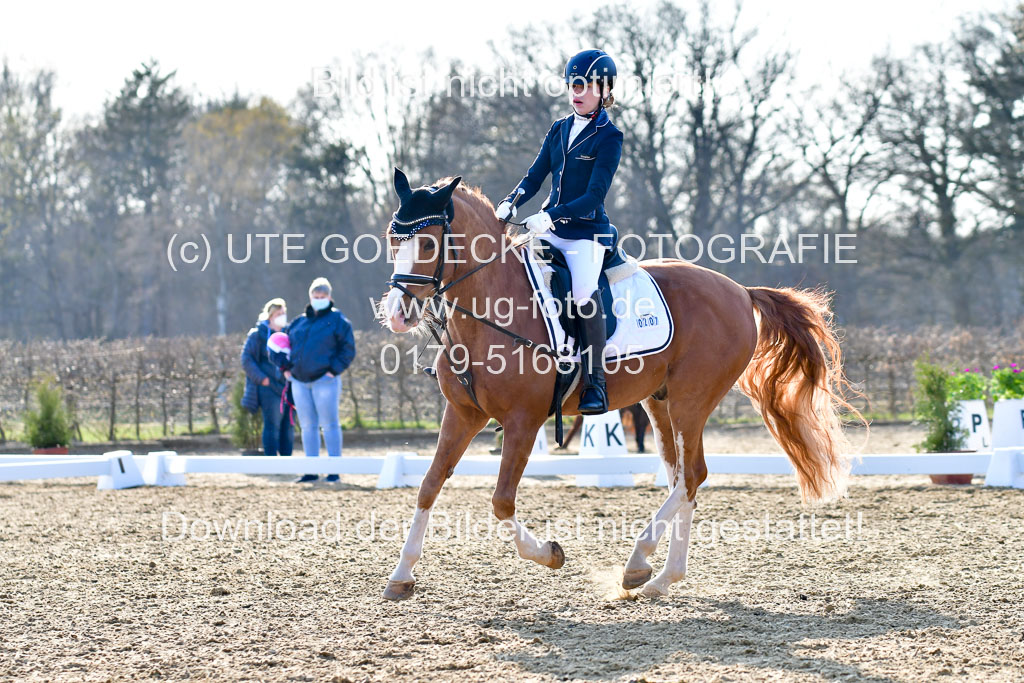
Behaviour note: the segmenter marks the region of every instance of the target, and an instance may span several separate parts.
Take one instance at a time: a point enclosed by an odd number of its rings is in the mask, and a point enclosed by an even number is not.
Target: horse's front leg
[[[553,569],[561,569],[565,560],[564,552],[558,543],[554,541],[542,542],[535,538],[525,526],[517,520],[515,510],[516,494],[540,425],[535,425],[531,428],[517,425],[510,428],[506,427],[502,448],[502,456],[496,488],[491,500],[495,516],[503,523],[511,534],[520,556]]]
[[[475,410],[460,409],[450,402],[444,412],[436,451],[432,462],[419,488],[417,505],[407,538],[402,548],[400,559],[383,592],[384,599],[395,600],[407,599],[413,594],[415,582],[412,570],[416,562],[420,559],[431,510],[445,480],[449,477],[471,441],[487,422],[487,417]]]

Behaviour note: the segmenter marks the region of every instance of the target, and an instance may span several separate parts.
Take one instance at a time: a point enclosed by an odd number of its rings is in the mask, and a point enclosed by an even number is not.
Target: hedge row
[[[146,430],[160,434],[224,430],[234,415],[229,401],[231,385],[242,377],[239,361],[243,335],[227,337],[9,342],[0,356],[0,441],[12,438],[13,427],[30,404],[33,381],[47,375],[54,377],[64,390],[78,439],[141,437]],[[1024,360],[1024,323],[1015,330],[998,333],[981,328],[921,327],[908,332],[884,328],[853,328],[842,331],[846,373],[856,389],[864,395],[853,403],[874,418],[905,418],[913,412],[913,361],[927,353],[933,361],[953,367],[983,367]],[[423,426],[438,423],[444,403],[435,381],[419,371],[423,363],[433,364],[436,349],[424,346],[429,339],[374,330],[356,332],[358,354],[344,377],[342,415],[349,425]],[[712,417],[717,421],[757,419],[746,398],[733,390]],[[420,364],[413,368],[414,355]]]

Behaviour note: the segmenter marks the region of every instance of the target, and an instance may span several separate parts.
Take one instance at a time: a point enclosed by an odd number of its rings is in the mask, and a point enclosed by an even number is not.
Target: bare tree
[[[787,51],[756,50],[756,31],[741,31],[739,6],[724,25],[714,19],[709,1],[702,0],[692,15],[670,0],[663,0],[646,12],[627,4],[614,5],[593,18],[589,32],[619,60],[623,92],[621,120],[628,150],[622,158],[632,180],[631,191],[643,191],[642,199],[650,214],[642,226],[679,236],[687,223],[691,233],[705,239],[720,231],[738,236],[795,195],[803,180],[790,178],[793,160],[785,157],[776,143],[782,130],[782,90],[792,75],[792,57]]]
[[[923,211],[911,214],[928,220],[910,223],[908,237],[902,244],[905,256],[922,258],[945,275],[947,294],[952,305],[952,317],[959,325],[971,322],[969,289],[964,282],[970,271],[962,259],[981,234],[983,226],[960,221],[957,208],[973,185],[972,171],[976,162],[964,147],[962,133],[972,122],[967,104],[966,83],[962,70],[958,69],[948,44],[921,45],[908,59],[879,61],[892,75],[892,81],[881,106],[877,122],[878,135],[884,147],[888,173],[897,183],[907,205],[919,205]]]
[[[1024,102],[1024,3],[1013,14],[981,16],[969,23],[957,37],[962,59],[972,89],[976,95],[967,102],[972,124],[964,129],[965,150],[979,161],[975,184],[971,189],[1005,217],[1005,225],[1017,233],[1018,237],[1024,236],[1024,127],[1022,121]]]
[[[63,168],[67,152],[67,138],[60,132],[61,112],[53,103],[54,72],[40,71],[28,79],[19,78],[5,63],[0,74],[0,168],[0,263],[13,275],[0,284],[18,288],[12,299],[20,304],[13,307],[16,312],[30,311],[43,318],[60,338],[68,338],[63,290],[67,265],[60,249],[66,226],[67,198]],[[36,292],[44,292],[50,304],[38,308]]]
[[[809,106],[801,107],[794,121],[793,143],[812,172],[812,178],[828,198],[836,213],[835,229],[842,233],[860,232],[869,226],[869,208],[878,195],[879,186],[889,180],[889,168],[881,162],[880,147],[874,127],[879,115],[883,99],[891,84],[891,73],[888,62],[882,61],[864,78],[859,80],[845,79],[839,90],[820,106],[816,106],[811,92],[808,96]]]
[[[216,292],[214,299],[217,332],[223,335],[230,329],[248,323],[248,317],[232,307],[232,292],[248,281],[242,274],[260,273],[260,268],[247,250],[253,232],[275,233],[279,231],[270,209],[275,192],[285,184],[287,177],[286,163],[294,151],[300,132],[288,113],[278,104],[264,97],[252,107],[244,99],[237,97],[228,102],[216,104],[186,127],[184,134],[187,157],[183,170],[188,199],[187,214],[190,219],[197,221],[213,239]],[[242,262],[249,253],[249,266],[229,263],[229,254],[219,250],[228,248],[229,238],[236,249],[234,257]],[[229,312],[235,316],[229,326]]]

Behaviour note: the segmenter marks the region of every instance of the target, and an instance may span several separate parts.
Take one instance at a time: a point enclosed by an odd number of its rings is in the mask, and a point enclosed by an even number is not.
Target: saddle
[[[572,300],[572,276],[564,255],[561,251],[544,240],[542,236],[538,239],[542,258],[551,265],[550,279],[547,283],[553,296],[559,303],[559,321],[565,331],[579,344],[580,334],[580,320],[575,314],[575,307]],[[619,236],[616,228],[611,225],[612,231],[610,237],[601,239],[601,243],[607,247],[598,284],[603,304],[606,335],[606,340],[614,334],[618,322],[613,310],[613,297],[610,284],[629,276],[636,270],[635,261],[628,261],[619,246]]]

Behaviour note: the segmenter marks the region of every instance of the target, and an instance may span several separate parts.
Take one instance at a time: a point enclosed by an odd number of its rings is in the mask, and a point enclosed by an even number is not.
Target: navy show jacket
[[[550,194],[542,206],[554,223],[553,234],[564,239],[592,239],[596,236],[611,233],[610,223],[604,207],[604,201],[621,158],[623,135],[611,122],[604,108],[591,121],[578,133],[570,148],[568,141],[573,122],[573,113],[555,121],[545,137],[541,150],[525,176],[505,200],[512,201],[520,187],[524,192],[516,205],[524,204],[536,194],[548,173],[552,175]]]

